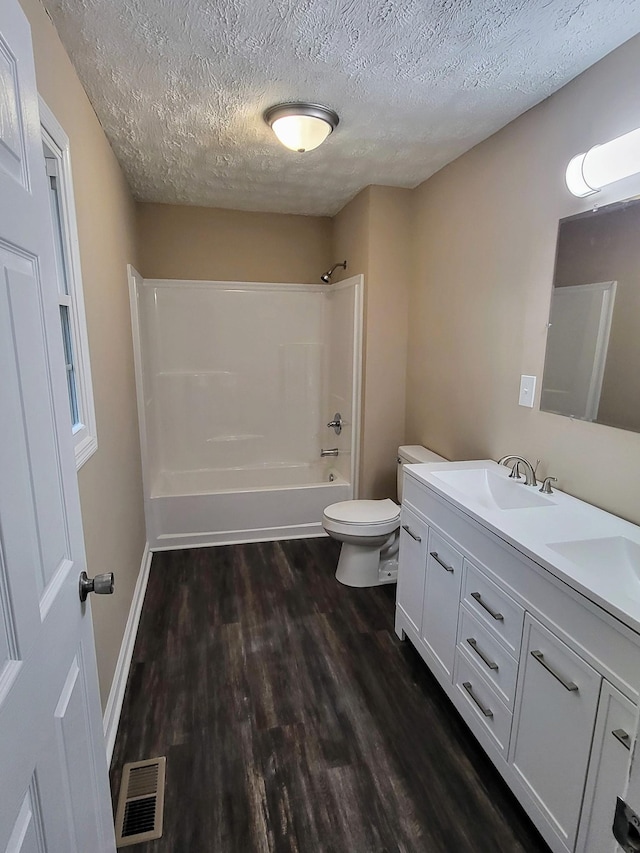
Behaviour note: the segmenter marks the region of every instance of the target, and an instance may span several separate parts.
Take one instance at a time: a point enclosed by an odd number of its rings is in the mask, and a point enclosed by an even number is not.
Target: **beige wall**
[[[332,265],[337,262],[341,262],[346,259],[348,265],[346,270],[339,268],[335,270],[333,281],[337,282],[358,274],[363,274],[365,278],[365,301],[367,294],[366,283],[369,273],[370,219],[371,195],[372,187],[367,187],[346,205],[342,209],[332,220]]]
[[[145,277],[208,280],[268,281],[320,284],[320,276],[330,264],[331,219],[320,217],[258,213],[190,206],[138,203],[137,210],[140,259],[138,270]]]
[[[114,597],[92,601],[101,694],[104,706],[111,684],[145,544],[141,477],[126,270],[126,264],[137,260],[135,248],[135,209],[126,182],[90,104],[53,27],[38,0],[20,0],[31,26],[39,91],[70,139],[82,272],[98,432],[98,450],[78,472],[89,575],[113,570],[117,576]]]
[[[541,461],[538,475],[557,475],[560,488],[635,522],[640,522],[640,489],[638,483],[640,435],[537,411],[539,386],[534,410],[517,406],[520,374],[542,375],[558,219],[592,207],[594,199],[573,199],[562,182],[566,164],[572,155],[637,127],[635,81],[640,73],[640,38],[634,38],[547,100],[428,180],[415,191],[415,270],[410,304],[407,403],[407,441],[424,444],[450,458],[496,458],[510,451]],[[640,180],[635,177],[598,194],[598,205],[639,193]]]
[[[405,429],[406,346],[408,325],[408,304],[411,269],[411,191],[371,185],[360,193],[334,219],[333,257],[335,261],[347,259],[348,267],[336,280],[358,273],[364,273],[364,354],[360,475],[360,496],[364,498],[395,497],[397,447],[404,442]]]

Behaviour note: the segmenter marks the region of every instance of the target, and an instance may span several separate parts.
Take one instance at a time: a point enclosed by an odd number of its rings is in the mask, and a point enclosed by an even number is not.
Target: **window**
[[[40,114],[44,159],[49,189],[59,296],[61,331],[67,376],[71,421],[75,445],[76,467],[80,467],[97,449],[97,436],[83,295],[68,138],[46,104],[40,98]]]

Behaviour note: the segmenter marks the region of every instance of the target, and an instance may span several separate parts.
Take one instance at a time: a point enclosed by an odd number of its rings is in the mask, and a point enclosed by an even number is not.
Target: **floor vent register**
[[[165,756],[141,761],[124,764],[115,824],[117,848],[120,848],[160,838],[162,835],[166,760]]]

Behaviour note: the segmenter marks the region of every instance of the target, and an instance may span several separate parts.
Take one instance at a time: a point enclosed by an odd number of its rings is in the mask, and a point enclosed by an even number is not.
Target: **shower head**
[[[325,283],[330,283],[330,280],[336,268],[341,267],[346,270],[347,268],[347,262],[346,260],[341,263],[337,263],[332,266],[331,269],[324,273],[320,278]]]

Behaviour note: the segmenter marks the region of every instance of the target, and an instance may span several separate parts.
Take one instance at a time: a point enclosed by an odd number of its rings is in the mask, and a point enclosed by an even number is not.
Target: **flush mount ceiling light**
[[[312,150],[318,147],[338,125],[339,118],[336,112],[327,107],[321,105],[308,103],[286,103],[270,107],[264,114],[265,122],[269,124],[280,141],[284,146],[294,151],[301,153]]]
[[[566,184],[571,193],[579,197],[584,197],[599,191],[603,187],[616,181],[632,176],[640,171],[640,128],[600,145],[596,145],[586,152],[573,157],[566,168]]]

